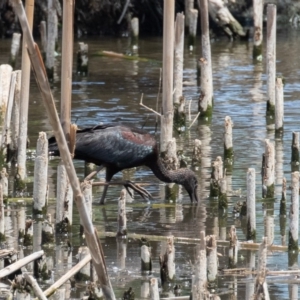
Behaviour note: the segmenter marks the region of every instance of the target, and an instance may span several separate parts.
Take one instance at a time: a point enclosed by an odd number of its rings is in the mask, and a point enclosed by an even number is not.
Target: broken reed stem
[[[83,223],[85,231],[86,242],[90,249],[94,264],[99,280],[105,298],[115,300],[115,296],[107,273],[101,243],[97,235],[97,233],[91,221],[87,208],[85,207],[84,198],[81,192],[79,183],[71,157],[69,153],[67,142],[66,142],[63,131],[60,124],[54,101],[41,57],[38,47],[34,42],[30,31],[22,4],[21,0],[14,0],[13,3],[14,11],[18,16],[23,32],[23,37],[27,43],[28,51],[40,90],[43,101],[59,148],[60,154],[63,160],[74,192],[76,205]]]
[[[20,46],[21,34],[19,33],[13,33],[11,48],[11,52],[9,64],[11,65],[13,69],[15,69],[16,59],[17,56],[19,52]]]
[[[127,234],[127,226],[126,207],[126,195],[127,193],[125,189],[121,189],[123,190],[121,191],[118,203],[118,223],[117,236],[126,236]]]
[[[150,273],[152,270],[151,250],[151,248],[152,247],[148,246],[148,242],[147,244],[143,244],[141,247],[141,269],[142,273]]]
[[[274,115],[275,111],[275,90],[276,68],[276,19],[277,9],[275,4],[268,4],[267,7],[267,48],[266,52],[267,60],[267,115]]]
[[[275,92],[276,90],[275,97],[275,134],[280,136],[283,132],[283,128],[284,112],[284,98],[283,85],[282,78],[278,77],[276,79]]]
[[[160,299],[159,295],[158,282],[157,278],[151,278],[150,281],[150,299],[153,300],[158,300]]]
[[[263,169],[262,180],[265,190],[265,195],[263,195],[263,197],[268,198],[274,198],[275,186],[274,184],[275,180],[275,152],[274,145],[269,139],[265,139],[265,149],[264,158]]]
[[[225,119],[224,128],[225,126],[224,141],[224,160],[230,160],[232,165],[233,153],[233,144],[232,139],[233,141],[232,132],[233,122],[229,116],[226,116]]]
[[[254,23],[253,44],[253,59],[258,61],[262,61],[263,31],[263,0],[253,0],[253,15]]]
[[[30,275],[27,273],[25,273],[24,276],[27,282],[29,283],[33,290],[35,295],[41,300],[47,300],[47,298],[44,294],[42,290],[38,284],[36,279],[31,275]]]
[[[255,189],[256,191],[255,179],[256,177],[254,168],[249,168],[247,174],[247,238],[248,240],[255,239],[256,233],[256,194]]]
[[[196,9],[190,9],[189,16],[189,40],[188,42],[189,50],[193,50],[193,48],[195,45],[197,33],[197,28],[198,14],[198,10]]]
[[[37,139],[36,155],[34,167],[34,175],[33,198],[33,214],[37,215],[40,214],[45,215],[47,211],[47,201],[48,187],[47,183],[48,177],[48,141],[47,136],[45,132],[40,132],[38,140]]]
[[[81,260],[73,267],[68,271],[58,280],[53,284],[46,290],[44,291],[44,295],[47,297],[51,296],[54,292],[58,289],[66,282],[72,277],[81,269],[87,264],[91,261],[91,256],[90,254],[86,256]]]
[[[207,253],[207,279],[209,283],[214,283],[217,279],[218,269],[218,265],[217,248],[216,237],[215,235],[211,235],[206,237]]]
[[[161,254],[159,258],[161,279],[162,284],[173,282],[175,279],[175,255],[174,238],[173,236],[169,236],[166,241],[162,244]]]
[[[0,271],[0,279],[5,277],[13,273],[29,263],[39,258],[43,255],[44,255],[44,251],[42,250],[36,252],[21,259],[5,268],[1,270]]]
[[[229,248],[228,255],[229,263],[228,261],[229,268],[235,268],[237,263],[238,255],[238,240],[236,232],[236,229],[234,225],[232,225],[229,232]]]
[[[223,162],[221,156],[217,156],[216,160],[214,161],[212,165],[212,169],[210,185],[210,197],[218,197],[219,195],[219,181],[224,177],[223,174]]]
[[[291,190],[292,188],[291,203],[289,217],[290,221],[289,228],[289,235],[288,250],[291,251],[298,251],[298,244],[299,222],[299,172],[293,172],[292,175],[292,179]]]
[[[291,155],[292,172],[293,171],[299,171],[299,132],[293,132],[292,135]]]
[[[91,181],[86,181],[85,179],[85,181],[81,183],[81,188],[83,196],[85,200],[86,207],[89,213],[91,219],[92,221],[92,212],[93,214],[92,207],[92,203],[93,199],[92,192],[92,185]],[[84,229],[81,220],[80,221],[80,235],[81,237],[84,233]]]

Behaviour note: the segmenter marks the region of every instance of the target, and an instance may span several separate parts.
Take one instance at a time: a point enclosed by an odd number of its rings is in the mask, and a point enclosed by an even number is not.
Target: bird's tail
[[[48,146],[49,154],[53,156],[60,156],[60,154],[56,140],[54,136],[48,139]]]

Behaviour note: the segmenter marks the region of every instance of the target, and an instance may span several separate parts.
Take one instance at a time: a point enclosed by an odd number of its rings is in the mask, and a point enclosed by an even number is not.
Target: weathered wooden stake
[[[228,261],[229,268],[235,268],[237,263],[238,255],[238,240],[236,232],[236,229],[234,225],[232,225],[229,232],[229,238],[230,244],[228,254],[229,263]]]
[[[1,242],[5,240],[5,227],[4,210],[3,193],[3,189],[1,183],[0,186],[0,240]]]
[[[62,161],[61,160],[57,168],[57,181],[56,210],[55,227],[57,233],[65,233],[70,232],[72,225],[73,219],[72,221],[73,215],[73,191],[70,184],[67,174],[66,169]]]
[[[157,278],[151,278],[150,281],[150,299],[153,300],[158,300],[160,299],[158,287],[158,282]]]
[[[131,26],[131,36],[132,40],[131,41],[132,47],[137,47],[139,35],[139,19],[136,17],[135,17],[130,20]]]
[[[202,144],[200,140],[199,139],[195,139],[194,144],[192,159],[192,162],[193,166],[201,164],[201,156],[202,158],[201,152],[202,154],[201,150],[201,146]]]
[[[20,103],[21,83],[21,72],[19,69],[18,71],[14,71],[16,74],[16,82],[14,96],[11,125],[11,135],[10,154],[10,158],[14,161],[18,160],[17,159],[18,140],[19,132],[20,111]]]
[[[174,126],[175,130],[181,131],[181,128],[185,128],[185,123],[186,117],[185,110],[185,99],[183,95],[182,89],[183,73],[184,49],[184,22],[185,16],[181,13],[177,13],[176,17],[175,26],[175,33],[174,56],[174,91],[173,100],[175,112],[174,110],[174,116],[175,120],[174,121],[175,125]]]
[[[90,215],[90,216],[92,220],[92,203],[93,199],[92,192],[92,186],[91,181],[85,181],[81,183],[81,187],[82,193],[84,197],[87,209]],[[81,237],[84,233],[84,229],[81,220],[80,222],[80,235]]]
[[[216,237],[215,235],[211,235],[206,237],[207,253],[207,279],[209,283],[213,283],[216,281],[217,277],[218,269],[218,265],[217,248]]]
[[[55,35],[57,24],[56,10],[55,5],[55,1],[53,0],[47,0],[48,5],[47,8],[47,45],[46,58],[46,62],[45,64],[48,77],[50,81],[53,81],[54,79],[55,56],[55,43],[56,35]]]
[[[11,48],[11,54],[9,64],[13,67],[11,68],[15,69],[16,59],[17,56],[19,52],[20,46],[21,34],[19,33],[13,33]]]
[[[24,180],[26,176],[26,155],[27,143],[28,121],[29,93],[30,91],[30,77],[31,65],[27,50],[27,45],[26,40],[23,33],[22,48],[22,61],[21,68],[22,72],[21,85],[21,94],[20,99],[23,99],[20,103],[19,129],[18,141],[17,172],[19,183],[22,187]],[[25,9],[26,15],[28,22],[28,31],[32,32],[34,12],[34,0],[28,0],[25,4]]]
[[[292,192],[291,199],[291,203],[289,215],[290,222],[289,227],[289,235],[288,250],[291,251],[297,251],[298,253],[298,244],[299,222],[299,172],[293,172],[292,175],[292,181],[291,186]]]
[[[161,124],[160,147],[160,152],[164,153],[167,149],[167,145],[169,141],[171,141],[173,134],[173,76],[174,68],[173,70],[174,58],[174,24],[175,4],[175,0],[165,0],[164,3],[163,30],[163,58],[162,79],[163,83],[162,98],[162,111]]]
[[[18,230],[18,239],[19,243],[23,244],[25,232],[25,213],[24,200],[19,200],[18,202],[19,208],[17,212],[17,216]]]
[[[249,168],[247,174],[247,238],[248,240],[253,239],[255,239],[256,233],[256,195],[255,188],[256,190],[255,183],[255,177],[256,177],[254,168]]]
[[[277,9],[275,4],[268,4],[267,7],[267,48],[266,52],[267,58],[267,115],[274,116],[275,112],[275,90],[276,68],[276,19]]]
[[[45,132],[40,132],[39,137],[37,141],[36,156],[34,168],[34,176],[33,199],[33,214],[41,214],[45,215],[47,210],[48,187],[47,183],[48,175],[48,141],[47,136]]]
[[[195,45],[196,38],[197,32],[197,26],[198,14],[198,10],[196,9],[192,9],[190,10],[189,19],[189,50],[193,50],[193,49]]]
[[[83,75],[87,75],[88,73],[88,60],[89,62],[88,55],[88,44],[82,43],[84,42],[79,42],[78,44],[79,48],[77,52],[77,73]]]
[[[41,39],[41,51],[44,62],[46,60],[47,44],[47,34],[46,21],[41,21],[39,28]]]
[[[169,169],[171,170],[175,170],[179,168],[179,161],[177,155],[177,151],[176,140],[175,138],[171,138],[171,140],[167,143],[166,150],[162,158],[163,161],[165,166]]]
[[[151,249],[151,247],[147,244],[143,244],[141,247],[141,269],[142,273],[147,273],[147,274],[151,273],[152,269]]]
[[[15,295],[14,299],[19,300],[30,300],[31,298],[29,290],[29,284],[28,284],[23,276],[24,275],[17,275],[15,279],[14,278],[14,283],[13,283],[16,288]]]
[[[46,218],[45,219],[42,224],[42,245],[48,244],[52,244],[54,241],[54,230],[51,218],[51,214],[47,214]]]
[[[91,267],[90,262],[86,264],[85,264],[75,276],[75,279],[79,281],[85,281],[90,280],[91,272]],[[78,255],[77,253],[78,260],[79,262],[91,254],[90,253],[89,248],[85,246],[83,246],[78,249]]]
[[[220,210],[225,210],[228,206],[227,189],[227,182],[226,175],[224,175],[223,178],[220,178],[218,185],[219,183],[218,205],[218,206]]]
[[[192,9],[194,9],[194,0],[185,0],[185,22],[186,32],[188,32],[189,28],[190,20],[189,22],[190,18],[190,14]]]
[[[276,81],[275,92],[276,90],[275,97],[275,132],[276,136],[281,135],[282,135],[283,131],[284,109],[284,98],[283,85],[282,78],[278,77],[277,76]]]
[[[195,269],[194,274],[195,274],[192,279],[192,298],[201,300],[204,299],[207,285],[207,266],[206,245],[206,241],[205,232],[201,230],[200,235],[200,245],[197,246],[196,251],[196,257],[194,267]]]
[[[1,123],[3,123],[6,112],[9,95],[10,91],[11,75],[13,70],[11,66],[7,64],[3,64],[1,65],[0,66],[0,103],[1,119]]]
[[[165,241],[161,250],[161,254],[159,259],[160,261],[160,269],[162,285],[171,282],[175,280],[175,261],[174,263],[175,255],[174,238],[175,237],[172,236],[168,237],[166,243]]]
[[[218,156],[212,165],[212,169],[210,185],[210,197],[218,197],[219,195],[219,183],[220,179],[224,177],[223,174],[223,162],[221,156]]]
[[[265,139],[265,152],[263,158],[262,178],[263,192],[263,198],[274,198],[274,194],[275,188],[274,190],[275,174],[275,152],[274,145],[269,139]]]
[[[265,210],[264,223],[264,234],[266,238],[267,236],[267,241],[269,245],[272,245],[274,241],[274,227],[275,229],[274,221],[274,217],[271,215],[267,215],[267,213]]]
[[[225,126],[224,139],[224,160],[226,161],[226,165],[232,165],[233,161],[233,144],[232,139],[233,141],[232,132],[233,122],[229,116],[226,116],[225,119],[224,128]]]
[[[253,13],[254,23],[253,44],[253,59],[258,61],[262,61],[262,55],[263,35],[263,1],[261,0],[253,0]]]
[[[38,298],[38,299],[43,300],[47,300],[47,298],[44,294],[42,290],[38,284],[36,279],[31,275],[30,275],[27,273],[25,273],[24,276],[26,280],[32,288],[35,294]]]
[[[123,190],[121,191],[118,203],[118,225],[117,236],[126,236],[127,234],[127,226],[126,207],[126,191],[125,189],[121,189]]]
[[[268,238],[264,237],[258,253],[258,263],[257,274],[255,282],[255,288],[254,299],[264,299],[268,300],[270,299],[266,279],[266,273],[267,253],[267,239]]]
[[[24,246],[32,246],[33,242],[33,220],[30,218],[28,216],[25,222],[25,229],[24,242]]]
[[[295,171],[299,171],[299,132],[293,132],[292,135],[293,135],[292,139],[291,152],[291,156],[292,172]]]
[[[206,118],[211,117],[212,113],[213,91],[212,68],[211,53],[210,38],[209,31],[208,0],[200,0],[201,11],[201,22],[202,58],[200,59],[201,69],[201,79],[200,77],[201,85],[201,90],[199,100],[199,110],[201,113],[200,117]]]
[[[0,173],[0,184],[2,185],[2,189],[3,197],[7,197],[8,195],[8,176],[9,176],[7,172],[7,170],[4,166],[4,169],[3,167]]]

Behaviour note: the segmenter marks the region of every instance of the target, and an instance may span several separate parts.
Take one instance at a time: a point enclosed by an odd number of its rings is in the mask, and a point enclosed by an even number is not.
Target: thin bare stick
[[[44,294],[42,290],[38,284],[36,280],[33,276],[26,273],[25,272],[24,276],[26,280],[31,286],[36,296],[41,300],[47,300],[47,298]]]
[[[140,101],[140,105],[145,108],[151,111],[155,114],[159,116],[159,117],[163,116],[161,114],[152,109],[148,107],[142,103],[143,97],[143,93],[142,93]]]
[[[201,112],[198,112],[198,113],[192,122],[188,129],[189,131],[190,129],[198,118]]]

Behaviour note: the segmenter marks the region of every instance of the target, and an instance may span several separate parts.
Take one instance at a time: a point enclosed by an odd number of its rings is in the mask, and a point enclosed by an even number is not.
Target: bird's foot
[[[150,193],[148,191],[137,184],[132,182],[128,180],[123,183],[125,184],[123,184],[130,196],[132,197],[132,194],[130,190],[128,189],[130,188],[137,192],[144,200],[148,199],[152,199],[152,197]]]

